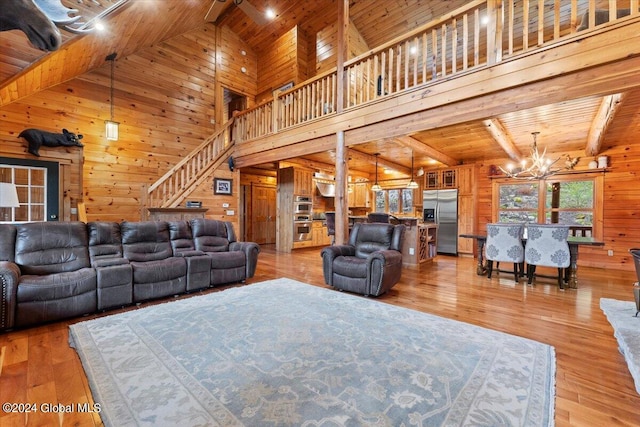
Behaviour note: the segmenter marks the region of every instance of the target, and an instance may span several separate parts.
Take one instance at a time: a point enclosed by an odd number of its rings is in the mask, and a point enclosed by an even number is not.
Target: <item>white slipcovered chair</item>
[[[570,266],[570,255],[569,246],[567,240],[569,233],[569,226],[554,224],[528,224],[527,229],[527,239],[525,251],[525,261],[527,265],[528,284],[532,283],[536,268],[538,266],[556,267],[558,270],[558,285],[561,289],[564,278],[564,270]]]
[[[522,242],[524,224],[500,223],[491,223],[487,225],[487,240],[485,246],[485,253],[488,264],[488,278],[491,278],[493,269],[493,262],[510,262],[514,264],[514,276],[516,283],[519,281],[519,265],[522,270],[524,258],[524,250]]]

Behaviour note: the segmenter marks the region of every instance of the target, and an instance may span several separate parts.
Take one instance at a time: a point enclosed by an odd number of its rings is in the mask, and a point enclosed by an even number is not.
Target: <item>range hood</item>
[[[334,177],[332,176],[317,172],[314,175],[314,179],[319,193],[324,197],[335,197],[335,184]]]

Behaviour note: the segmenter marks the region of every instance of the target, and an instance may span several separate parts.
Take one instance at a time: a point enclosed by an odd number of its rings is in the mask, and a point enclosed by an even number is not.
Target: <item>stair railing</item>
[[[141,201],[141,218],[145,220],[148,216],[147,208],[169,208],[179,206],[186,198],[194,190],[208,177],[211,172],[219,167],[231,154],[234,144],[231,138],[231,131],[234,119],[231,119],[218,131],[207,139],[154,183],[148,186],[143,186]]]

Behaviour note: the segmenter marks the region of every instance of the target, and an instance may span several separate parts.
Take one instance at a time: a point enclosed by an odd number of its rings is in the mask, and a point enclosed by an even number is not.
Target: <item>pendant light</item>
[[[378,182],[378,159],[379,153],[375,153],[376,160],[375,173],[376,176],[375,183],[371,188],[372,191],[380,191],[381,189],[381,187]]]
[[[414,189],[419,187],[418,183],[414,180],[414,159],[413,152],[412,150],[411,163],[411,178],[406,188],[410,189]]]
[[[111,67],[110,90],[110,120],[105,120],[105,134],[107,140],[116,141],[118,140],[118,133],[119,123],[114,121],[114,74],[115,60],[117,55],[118,54],[114,52],[106,57],[106,61],[111,61]]]

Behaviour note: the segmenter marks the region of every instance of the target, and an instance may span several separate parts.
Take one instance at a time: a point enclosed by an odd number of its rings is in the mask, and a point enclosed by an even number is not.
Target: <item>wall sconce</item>
[[[115,60],[117,55],[118,54],[114,52],[106,57],[106,61],[111,61],[110,93],[110,120],[105,121],[105,132],[107,140],[116,141],[118,140],[119,123],[114,121],[114,74]]]

